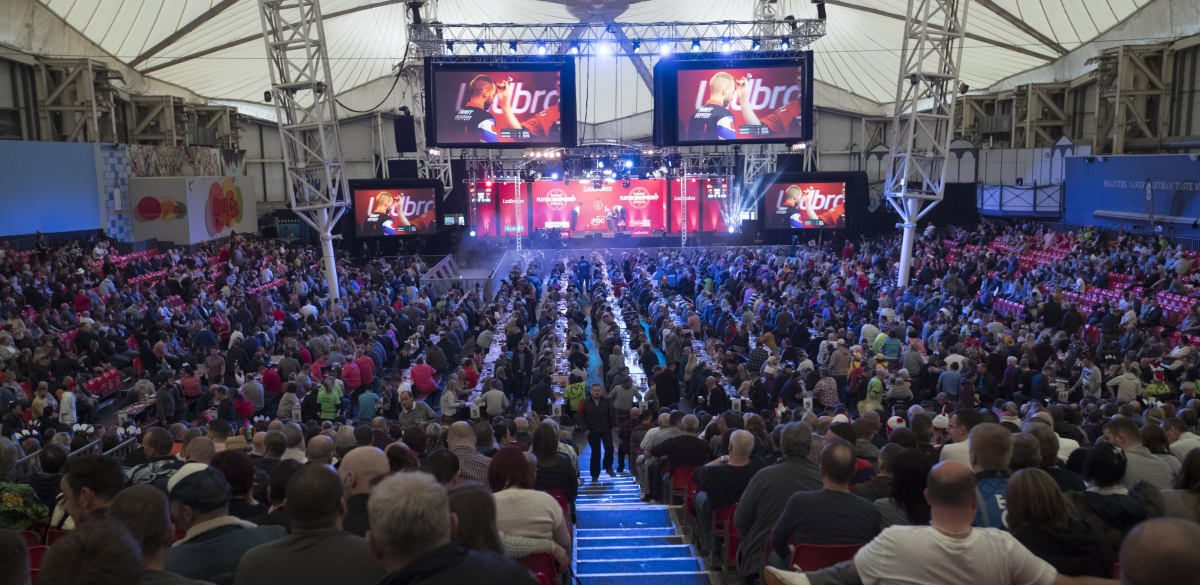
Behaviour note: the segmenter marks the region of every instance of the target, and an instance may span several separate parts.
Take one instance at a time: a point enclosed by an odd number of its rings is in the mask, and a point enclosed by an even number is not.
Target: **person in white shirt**
[[[978,504],[975,475],[971,468],[956,462],[942,462],[930,472],[925,497],[930,505],[932,518],[929,526],[891,526],[857,551],[852,561],[810,574],[786,572],[770,567],[765,568],[767,585],[808,585],[813,582],[828,583],[860,583],[872,585],[931,583],[985,585],[1097,585],[1114,581],[1089,577],[1070,577],[1059,574],[1052,565],[1032,553],[1008,532],[995,528],[972,528]]]
[[[104,242],[98,242],[94,248],[91,255],[93,260],[98,262],[103,261],[108,254],[107,244]]]
[[[945,445],[941,450],[940,461],[956,461],[970,466],[970,449],[968,439],[972,428],[982,422],[982,416],[977,410],[966,408],[958,408],[951,417],[949,429],[953,443]]]

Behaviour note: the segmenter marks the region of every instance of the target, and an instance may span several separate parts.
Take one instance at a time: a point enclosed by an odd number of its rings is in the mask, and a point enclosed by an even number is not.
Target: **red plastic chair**
[[[69,531],[57,530],[52,529],[48,531],[46,537],[46,543],[48,547],[54,544],[59,540],[69,534]]]
[[[132,363],[134,370],[137,375],[141,375],[143,372],[143,366],[141,362],[140,358],[133,358]]]
[[[697,494],[699,493],[699,489],[694,482],[692,477],[689,477],[684,498],[684,519],[696,518],[693,505]],[[691,526],[691,522],[684,522],[685,532]],[[698,518],[697,520],[697,527],[698,525]]]
[[[540,552],[517,559],[534,574],[540,585],[554,585],[557,581],[558,570],[553,556],[547,552]]]
[[[792,570],[807,572],[816,571],[827,568],[841,562],[853,559],[856,553],[865,543],[844,545],[825,545],[797,544],[790,563]]]
[[[565,520],[569,523],[571,522],[570,507],[570,501],[568,496],[563,490],[546,490],[543,492],[552,496],[558,502],[562,509]]]
[[[30,531],[24,531],[21,533],[26,544],[27,548],[31,548],[39,546],[42,544],[40,538],[37,533]]]
[[[687,466],[671,470],[671,476],[669,497],[667,499],[667,504],[672,504],[676,496],[683,498],[686,496],[688,483],[691,482],[692,476],[698,466]]]
[[[736,535],[736,526],[734,526],[734,515],[738,504],[731,504],[717,507],[713,514],[713,520],[714,536],[722,537],[716,551],[720,556],[723,577],[728,570],[732,558],[732,563],[736,568]],[[726,547],[724,551],[720,550],[722,546]]]
[[[28,548],[30,560],[30,568],[35,571],[39,569],[45,555],[48,550],[49,546],[33,546]]]

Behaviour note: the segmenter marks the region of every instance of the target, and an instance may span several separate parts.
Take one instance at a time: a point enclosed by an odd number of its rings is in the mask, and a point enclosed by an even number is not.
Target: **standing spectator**
[[[593,484],[598,481],[602,465],[608,476],[616,477],[612,467],[613,461],[613,432],[618,426],[616,409],[612,401],[603,394],[602,386],[598,383],[592,385],[591,396],[583,401],[580,412],[587,435],[587,439],[591,450],[590,472]],[[601,461],[601,447],[603,447],[603,461]]]

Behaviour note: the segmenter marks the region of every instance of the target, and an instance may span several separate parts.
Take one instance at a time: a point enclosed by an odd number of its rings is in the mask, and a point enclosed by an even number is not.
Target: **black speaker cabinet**
[[[393,118],[396,147],[398,153],[413,153],[417,152],[417,143],[415,133],[415,122],[413,117],[408,115],[400,115]]]

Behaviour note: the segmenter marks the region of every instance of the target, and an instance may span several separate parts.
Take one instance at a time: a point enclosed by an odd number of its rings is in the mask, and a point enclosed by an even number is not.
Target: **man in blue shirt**
[[[376,406],[379,401],[379,397],[370,387],[366,387],[367,389],[358,397],[359,409],[359,421],[371,422],[376,416]]]
[[[578,278],[585,294],[590,289],[591,271],[591,266],[584,256],[581,256],[576,268]]]
[[[1008,470],[1013,448],[1012,432],[999,425],[990,423],[982,423],[972,428],[968,441],[972,467],[976,474],[976,487],[978,506],[973,526],[995,528],[1008,531],[1008,517],[1006,493],[1009,476]]]

